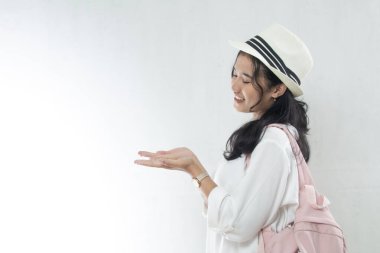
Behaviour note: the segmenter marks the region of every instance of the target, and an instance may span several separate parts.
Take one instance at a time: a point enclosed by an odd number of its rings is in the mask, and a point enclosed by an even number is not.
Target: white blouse
[[[295,211],[298,206],[298,173],[294,156],[287,136],[281,129],[269,126],[263,135],[261,140],[252,153],[248,166],[245,169],[245,155],[231,161],[226,161],[223,157],[223,162],[218,166],[214,176],[211,176],[217,185],[210,193],[207,201],[204,205],[202,213],[207,220],[207,230],[206,253],[256,253],[258,246],[258,233],[264,227],[271,225],[272,230],[279,231],[286,227],[290,222],[294,221]],[[288,128],[293,135],[298,138],[297,130],[288,124]]]

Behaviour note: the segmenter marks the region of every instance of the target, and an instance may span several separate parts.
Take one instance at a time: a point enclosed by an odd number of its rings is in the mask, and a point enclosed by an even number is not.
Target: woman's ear
[[[285,92],[287,88],[283,83],[277,85],[273,88],[272,93],[272,97],[275,99],[283,95]]]

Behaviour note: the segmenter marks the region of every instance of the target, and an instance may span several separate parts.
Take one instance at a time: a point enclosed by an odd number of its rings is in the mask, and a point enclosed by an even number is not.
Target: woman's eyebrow
[[[245,73],[243,73],[243,75],[251,79],[253,79],[253,77]]]
[[[247,77],[253,79],[253,77],[246,73],[242,73],[242,75]],[[236,69],[237,68],[233,67],[233,71],[236,71]]]

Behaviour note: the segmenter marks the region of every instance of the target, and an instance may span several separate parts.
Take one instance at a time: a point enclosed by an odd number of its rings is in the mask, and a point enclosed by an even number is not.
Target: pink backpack
[[[268,126],[278,127],[283,130],[287,135],[291,144],[293,152],[296,158],[299,177],[299,205],[295,215],[295,221],[283,230],[277,233],[272,231],[270,227],[263,228],[259,236],[260,240],[258,253],[294,253],[298,252],[307,253],[347,253],[346,248],[345,241],[342,230],[333,217],[328,208],[329,202],[326,197],[318,193],[315,188],[313,182],[309,169],[300,149],[295,139],[286,126],[281,124],[272,124]]]

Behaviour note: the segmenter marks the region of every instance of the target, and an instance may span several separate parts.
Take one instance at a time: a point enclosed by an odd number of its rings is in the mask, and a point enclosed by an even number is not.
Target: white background
[[[282,24],[303,38],[314,57],[315,67],[303,84],[305,95],[301,98],[309,104],[311,157],[310,165],[319,190],[329,196],[333,213],[343,228],[352,253],[380,251],[379,230],[380,188],[379,143],[380,53],[380,2],[376,0],[322,1],[301,0],[285,1],[210,1],[96,0],[46,1],[40,0],[0,1],[0,252],[117,252],[146,253],[150,252],[183,253],[205,252],[206,223],[201,214],[202,200],[200,193],[192,185],[190,176],[179,171],[171,171],[134,165],[138,150],[153,151],[185,146],[193,150],[208,171],[213,173],[231,133],[252,116],[234,111],[229,75],[237,51],[229,46],[228,39],[245,41],[275,21]]]

